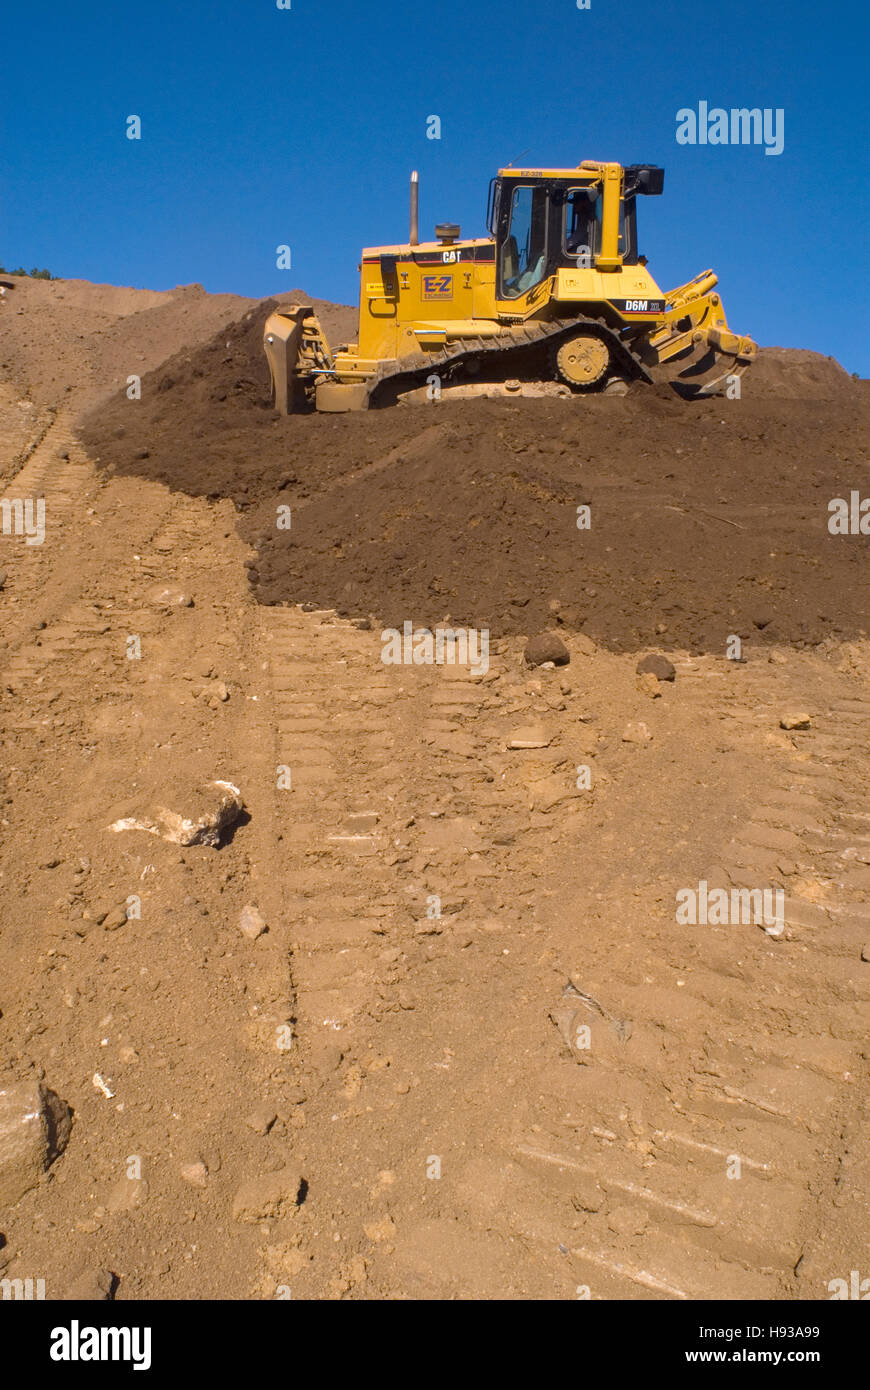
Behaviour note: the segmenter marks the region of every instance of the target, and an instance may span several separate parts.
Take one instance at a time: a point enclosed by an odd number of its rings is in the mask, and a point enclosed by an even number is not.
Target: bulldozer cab
[[[491,183],[488,215],[489,231],[496,244],[496,299],[517,300],[562,267],[610,270],[637,263],[636,196],[640,193],[661,193],[664,171],[654,166],[597,165],[569,170],[502,170]]]

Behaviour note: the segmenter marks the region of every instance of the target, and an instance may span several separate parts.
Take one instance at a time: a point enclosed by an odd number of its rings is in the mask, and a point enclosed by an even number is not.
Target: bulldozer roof
[[[610,165],[593,161],[585,161],[578,166],[567,168],[518,168],[510,167],[498,169],[498,176],[505,178],[515,178],[519,177],[532,178],[549,178],[569,180],[575,180],[579,177],[593,178],[609,167],[622,167],[615,163]]]

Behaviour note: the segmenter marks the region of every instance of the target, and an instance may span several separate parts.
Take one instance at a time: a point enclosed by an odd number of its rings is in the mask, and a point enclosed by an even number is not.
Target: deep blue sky
[[[488,180],[500,164],[577,164],[583,157],[661,163],[666,169],[664,197],[640,200],[640,243],[663,290],[710,266],[717,270],[730,322],[762,343],[810,347],[836,356],[850,370],[870,375],[868,340],[868,13],[865,0],[727,0],[592,0],[588,12],[567,0],[292,0],[292,10],[278,10],[274,0],[89,0],[84,6],[51,0],[35,5],[6,5],[0,116],[0,264],[46,267],[65,277],[162,289],[185,283],[259,296],[300,286],[313,295],[356,303],[359,247],[407,239],[407,177],[414,166],[421,174],[421,232],[429,236],[436,220],[458,220],[465,234],[483,235]],[[712,106],[785,108],[785,150],[766,156],[763,146],[679,146],[675,113],[702,100]],[[292,246],[293,270],[277,271],[275,247]],[[143,140],[126,139],[127,115],[142,117]],[[442,140],[426,139],[428,115],[442,117]]]

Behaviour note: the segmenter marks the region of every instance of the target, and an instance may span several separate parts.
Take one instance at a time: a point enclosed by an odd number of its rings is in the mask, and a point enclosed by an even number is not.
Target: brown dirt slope
[[[79,407],[120,390],[130,374],[144,375],[184,345],[203,343],[223,324],[256,302],[231,294],[210,295],[198,284],[161,292],[64,280],[49,282],[3,276],[6,291],[0,311],[0,383],[9,383],[39,406],[60,405],[69,395]]]

